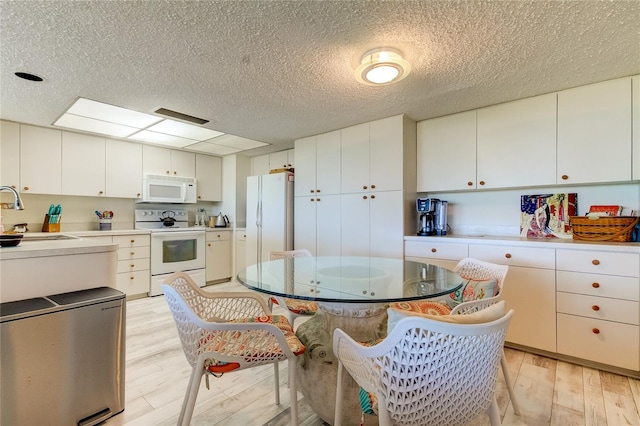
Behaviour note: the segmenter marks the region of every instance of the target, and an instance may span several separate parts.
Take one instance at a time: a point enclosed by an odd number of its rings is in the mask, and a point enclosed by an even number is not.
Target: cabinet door
[[[197,183],[198,201],[222,201],[222,158],[208,155],[196,154],[195,158],[196,164],[196,169],[195,171]]]
[[[0,183],[7,185],[19,190],[20,188],[20,125],[16,123],[4,121],[0,121]]]
[[[403,257],[404,240],[404,217],[402,205],[403,205],[403,191],[387,191],[385,192],[376,192],[370,194],[369,216],[370,232],[369,255],[374,256],[395,258],[399,259]]]
[[[315,194],[316,186],[316,136],[306,137],[295,141],[295,148],[297,165],[295,171],[295,180],[294,191],[296,197],[307,196],[311,194]]]
[[[316,220],[315,224],[316,236],[316,256],[339,256],[341,253],[341,230],[337,220],[335,219],[337,214],[341,210],[340,206],[341,196],[337,194],[329,195],[326,194],[317,196],[315,204],[316,208]],[[296,228],[296,234],[299,228]]]
[[[317,256],[316,247],[316,200],[315,196],[301,196],[303,197],[296,196],[294,199],[294,249],[308,249],[312,255]]]
[[[623,78],[558,92],[558,146],[557,183],[582,183],[623,181],[631,179],[631,164],[629,160],[632,153],[631,133],[632,129],[631,108],[631,78]]]
[[[341,193],[349,193],[368,192],[370,184],[369,173],[369,123],[359,125],[347,128],[341,130]]]
[[[195,154],[190,152],[181,151],[175,150],[170,150],[171,158],[171,174],[175,176],[190,177],[196,177],[195,170],[196,169],[195,162]]]
[[[555,184],[556,162],[556,93],[529,98],[477,110],[477,172],[478,188],[497,188]]]
[[[129,198],[133,199],[141,197],[142,185],[142,168],[143,148],[141,144],[131,143],[116,140],[106,139],[106,166],[105,171],[106,179],[106,196],[110,197]]]
[[[103,138],[64,131],[62,135],[62,194],[67,195],[92,196],[104,196],[106,191],[105,180],[105,139]]]
[[[295,168],[295,149],[291,149],[286,151],[287,153],[287,167]]]
[[[418,122],[417,127],[417,192],[452,190],[476,189],[476,110]]]
[[[20,179],[21,191],[28,193],[60,195],[62,191],[61,179],[62,173],[62,132],[57,130],[21,125],[20,168]]]
[[[354,194],[345,194],[341,195],[340,217],[341,239],[341,255],[346,256],[369,256],[369,237],[370,221],[369,210],[370,202],[368,194],[356,193]]]
[[[401,115],[391,117],[371,122],[369,132],[369,174],[370,178],[369,183],[372,191],[380,191],[403,190],[404,169],[403,164],[404,146],[403,133],[404,117]]]
[[[234,276],[237,276],[238,272],[242,270],[246,267],[246,231],[242,230],[236,234],[236,238],[235,255],[235,269]]]
[[[506,341],[552,352],[556,352],[556,318],[555,275],[554,270],[540,269],[510,266],[503,292],[503,298],[506,302],[506,308],[515,310],[507,334]]]
[[[231,278],[231,242],[229,237],[230,232],[216,233],[211,237],[207,235],[206,249],[206,253],[205,257],[206,261],[206,265],[205,278],[207,282]]]
[[[143,174],[167,175],[171,174],[171,150],[169,149],[155,146],[143,145]]]
[[[633,92],[632,97],[632,111],[633,115],[632,119],[633,155],[632,169],[633,175],[632,180],[640,180],[640,75],[632,77],[632,88]]]
[[[269,174],[270,169],[269,162],[269,154],[264,155],[252,157],[252,176],[258,176],[262,175]]]
[[[288,161],[288,155],[287,151],[280,151],[273,153],[269,154],[269,171],[274,169],[285,168],[290,167]]]
[[[340,168],[341,160],[341,133],[339,130],[323,134],[317,136],[316,141],[316,151],[315,155],[316,161],[316,192],[321,195],[336,194],[340,194],[341,180]],[[296,167],[296,175],[298,168]]]

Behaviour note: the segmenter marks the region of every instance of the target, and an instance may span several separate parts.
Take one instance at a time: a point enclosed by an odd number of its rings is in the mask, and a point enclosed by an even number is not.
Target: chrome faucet
[[[1,191],[5,190],[13,193],[14,197],[14,209],[19,210],[24,210],[24,204],[22,200],[18,191],[14,188],[10,186],[0,186],[0,191]]]

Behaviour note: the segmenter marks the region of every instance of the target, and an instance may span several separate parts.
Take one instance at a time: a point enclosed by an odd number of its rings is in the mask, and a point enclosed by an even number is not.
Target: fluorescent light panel
[[[178,136],[170,135],[163,133],[155,132],[147,130],[142,130],[128,137],[132,139],[153,143],[181,148],[192,144],[197,141],[192,139],[184,138]]]
[[[137,128],[139,129],[147,127],[162,120],[160,117],[123,108],[104,103],[98,102],[83,98],[79,98],[69,109],[67,112],[72,114],[123,125]]]
[[[197,142],[197,143],[184,147],[186,149],[218,155],[227,155],[239,152],[241,149],[234,148],[211,143],[209,142]]]
[[[59,118],[53,125],[63,127],[74,129],[96,133],[103,134],[115,137],[126,137],[139,130],[136,128],[109,122],[66,113]]]
[[[147,128],[147,130],[178,136],[201,141],[217,137],[223,135],[224,133],[180,122],[173,120],[166,119],[158,123]]]

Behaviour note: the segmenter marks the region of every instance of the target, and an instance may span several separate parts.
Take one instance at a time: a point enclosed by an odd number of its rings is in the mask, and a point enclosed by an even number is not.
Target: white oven
[[[170,210],[135,210],[135,220],[136,229],[148,229],[151,233],[151,245],[150,249],[151,267],[151,278],[149,295],[154,296],[162,294],[161,286],[166,278],[174,272],[182,271],[190,275],[200,288],[206,285],[205,270],[205,228],[188,226],[188,211],[174,208]]]
[[[182,229],[178,230],[151,232],[151,282],[149,295],[153,296],[162,294],[161,286],[166,277],[175,272],[180,271],[188,273],[201,288],[206,284],[205,275],[205,229],[193,230]]]

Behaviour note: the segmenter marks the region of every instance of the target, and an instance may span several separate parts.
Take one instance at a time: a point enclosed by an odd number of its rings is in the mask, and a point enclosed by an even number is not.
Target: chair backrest
[[[499,295],[502,290],[509,268],[508,265],[502,265],[479,260],[472,258],[463,258],[456,266],[453,271],[455,272],[464,278],[478,280],[484,280],[495,279],[497,282],[498,291],[495,293]]]
[[[375,359],[374,369],[379,369],[380,384],[378,390],[386,402],[386,407],[394,425],[428,425],[461,424],[473,419],[479,414],[486,411],[493,400],[506,332],[513,310],[496,321],[480,324],[452,324],[414,317],[400,320],[383,343],[392,345],[387,353]]]
[[[297,250],[279,251],[270,251],[269,256],[270,260],[274,260],[290,258],[301,257],[311,257],[312,255],[308,249],[295,249]]]

